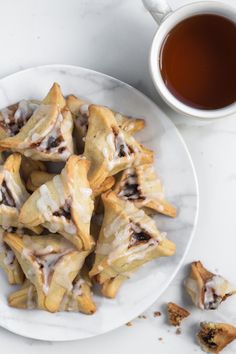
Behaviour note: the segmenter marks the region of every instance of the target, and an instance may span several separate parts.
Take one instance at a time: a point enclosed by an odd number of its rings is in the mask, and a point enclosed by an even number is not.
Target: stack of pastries
[[[42,101],[32,100],[24,100],[0,110],[0,147],[2,164],[0,168],[0,266],[4,271],[10,284],[18,285],[19,289],[9,295],[8,302],[11,307],[30,309],[36,308],[52,312],[61,311],[72,311],[92,314],[97,310],[92,295],[92,287],[94,283],[100,284],[101,295],[114,299],[122,283],[145,263],[162,256],[172,256],[175,252],[175,244],[167,239],[165,232],[159,231],[151,215],[158,213],[171,217],[176,217],[176,209],[166,200],[161,182],[153,167],[153,152],[140,144],[132,135],[144,128],[144,120],[124,116],[106,107],[90,104],[72,95],[64,97],[58,84],[54,83],[46,97]]]

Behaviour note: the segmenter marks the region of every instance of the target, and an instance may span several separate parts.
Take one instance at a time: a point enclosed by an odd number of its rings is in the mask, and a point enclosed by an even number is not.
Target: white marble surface
[[[155,23],[143,7],[140,0],[59,0],[42,0],[38,2],[27,0],[16,1],[10,0],[1,3],[1,20],[0,24],[1,38],[0,77],[21,69],[45,63],[59,63],[80,65],[109,74],[129,83],[142,91],[163,107],[181,132],[190,150],[198,175],[200,191],[200,212],[196,235],[184,264],[199,258],[213,270],[217,270],[236,283],[235,273],[236,263],[235,251],[236,241],[235,237],[236,231],[235,205],[236,197],[236,166],[235,161],[236,139],[236,116],[209,124],[203,125],[180,116],[165,106],[157,96],[150,79],[147,62],[148,52],[155,29]],[[229,299],[227,303],[223,304],[218,312],[203,313],[192,308],[182,292],[181,284],[187,268],[183,267],[169,288],[147,313],[148,318],[135,320],[132,327],[124,326],[108,334],[92,339],[67,343],[40,342],[19,337],[0,328],[1,350],[22,354],[34,353],[38,354],[42,352],[54,354],[75,353],[79,351],[84,354],[93,352],[102,353],[140,353],[166,353],[171,354],[177,351],[190,354],[200,351],[194,340],[197,323],[203,319],[226,320],[231,317],[236,325],[236,298]],[[183,333],[178,336],[165,323],[164,315],[160,318],[153,318],[152,313],[156,310],[163,310],[164,303],[169,300],[187,304],[193,314],[183,327]],[[189,1],[173,0],[169,2],[174,8]],[[232,344],[224,353],[233,354],[236,350],[236,344]],[[232,5],[232,0],[226,1]],[[163,337],[162,342],[157,339]]]

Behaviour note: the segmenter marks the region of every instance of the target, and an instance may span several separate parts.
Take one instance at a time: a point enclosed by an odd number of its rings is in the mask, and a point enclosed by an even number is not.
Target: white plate
[[[95,301],[97,305],[97,312],[91,316],[78,313],[60,313],[52,314],[42,311],[28,311],[11,308],[7,306],[7,295],[13,290],[8,284],[2,271],[0,275],[0,325],[18,334],[28,337],[45,340],[71,340],[95,336],[113,329],[131,320],[141,313],[153,303],[166,288],[174,277],[180,266],[191,242],[198,211],[198,191],[196,177],[191,159],[187,149],[182,139],[174,125],[162,111],[149,99],[132,87],[118,80],[100,73],[79,67],[60,65],[49,65],[19,72],[0,80],[0,108],[16,102],[24,98],[42,99],[54,81],[60,84],[65,95],[72,93],[80,97],[86,98],[95,103],[107,105],[115,110],[120,111],[128,115],[145,118],[146,122],[146,127],[139,137],[144,144],[155,151],[155,166],[164,183],[168,198],[178,209],[178,216],[175,220],[162,216],[156,216],[158,226],[161,231],[167,231],[170,239],[177,244],[177,254],[170,258],[156,260],[146,265],[124,284],[115,300],[108,299],[95,295]]]

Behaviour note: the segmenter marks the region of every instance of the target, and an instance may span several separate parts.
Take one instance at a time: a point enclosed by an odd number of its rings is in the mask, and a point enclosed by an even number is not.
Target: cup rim
[[[164,17],[153,38],[149,58],[149,70],[155,87],[164,101],[174,109],[190,117],[204,119],[202,120],[221,118],[232,114],[236,112],[236,102],[232,103],[232,104],[222,108],[211,110],[198,109],[187,105],[176,98],[169,90],[166,86],[163,80],[157,60],[158,60],[162,43],[164,39],[169,32],[176,24],[172,24],[173,18],[183,13],[188,9],[195,9],[199,11],[199,13],[212,13],[222,10],[222,16],[224,16],[224,10],[236,13],[236,8],[218,1],[201,1],[184,5]],[[195,15],[190,12],[184,19]],[[166,30],[163,30],[164,25],[167,26]]]

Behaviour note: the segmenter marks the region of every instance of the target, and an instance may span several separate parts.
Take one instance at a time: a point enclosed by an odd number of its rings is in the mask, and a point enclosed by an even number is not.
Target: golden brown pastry
[[[56,232],[61,234],[74,244],[78,249],[89,250],[93,247],[94,242],[90,234],[90,222],[94,206],[92,194],[87,177],[87,173],[89,168],[89,162],[82,156],[71,155],[60,175],[56,175],[52,180],[40,186],[29,198],[22,207],[20,214],[20,221],[27,227],[37,226],[39,225],[43,226],[52,232]]]
[[[197,335],[197,338],[201,347],[205,352],[210,353],[214,353],[218,354],[230,343],[234,340],[236,339],[236,327],[233,326],[225,323],[202,322],[200,325],[200,330]]]
[[[25,183],[26,183],[29,177],[33,171],[42,171],[46,172],[46,167],[44,163],[40,161],[33,160],[22,155],[21,165],[20,170],[20,174]]]
[[[4,164],[0,169],[0,224],[5,230],[11,227],[22,228],[23,226],[19,220],[19,213],[22,206],[29,196],[29,195],[25,188],[23,181],[22,181],[19,173],[21,161],[21,154],[15,153],[8,157]],[[41,233],[41,228],[34,228],[29,228],[37,233]]]
[[[94,189],[93,188],[93,193],[94,197],[98,197],[99,196],[103,193],[112,188],[115,183],[115,178],[112,176],[110,176],[106,178],[101,185],[96,187],[96,185]]]
[[[11,249],[3,240],[3,236],[5,231],[1,228],[0,229],[0,266],[4,271],[7,277],[8,281],[11,285],[20,284],[22,284],[24,280],[24,274],[16,258],[14,253]]]
[[[6,233],[3,239],[14,252],[20,264],[27,279],[35,286],[37,293],[37,303],[39,308],[52,312],[58,311],[61,303],[65,294],[73,288],[72,283],[78,273],[82,267],[85,259],[89,252],[90,251],[78,251],[72,244],[62,237],[56,234],[37,236],[18,235],[10,233]]]
[[[66,102],[61,92],[59,84],[54,84],[46,97],[35,111],[28,121],[24,124],[15,136],[5,138],[0,141],[0,148],[3,149],[21,152],[22,154],[35,160],[52,161],[66,161],[71,154],[73,154],[73,143],[72,138],[73,120],[70,111],[66,106]]]
[[[141,145],[131,136],[120,129],[115,119],[113,112],[107,108],[90,104],[89,109],[89,125],[86,137],[84,154],[87,159],[91,161],[91,167],[89,173],[89,178],[92,189],[102,184],[107,177],[114,175],[123,170],[131,166],[146,163],[151,163],[153,160],[153,152],[145,148]]]
[[[82,153],[84,148],[84,143],[86,136],[88,128],[89,106],[87,102],[76,97],[72,95],[67,97],[67,104],[73,116],[76,130],[76,134],[77,144],[80,152]],[[145,121],[143,119],[139,119],[128,117],[116,112],[113,112],[119,128],[123,130],[132,135],[139,131],[143,129],[145,125]]]
[[[189,275],[185,281],[185,287],[192,300],[195,305],[201,309],[210,309],[212,310],[217,309],[221,302],[226,300],[230,296],[236,293],[236,291],[228,281],[221,276],[213,273],[209,271],[204,267],[200,261],[192,262],[191,266],[191,270]]]
[[[187,310],[174,303],[170,302],[167,305],[167,311],[168,319],[169,323],[173,326],[180,326],[183,319],[187,318],[190,314]]]
[[[168,240],[164,234],[160,233],[156,227],[155,222],[141,210],[136,208],[131,202],[122,200],[117,197],[114,192],[109,191],[102,195],[105,211],[104,217],[100,233],[95,252],[96,252],[95,264],[90,272],[90,276],[95,278],[98,283],[102,284],[102,293],[108,297],[115,297],[122,283],[136,270],[145,263],[159,257],[166,256],[172,256],[175,252],[175,244]]]
[[[84,267],[82,270],[82,274],[76,276],[72,283],[72,288],[65,293],[61,301],[58,311],[81,312],[87,314],[93,314],[96,310],[96,306],[92,298],[91,287],[92,286],[91,282],[86,274],[84,274]],[[27,280],[24,284],[21,289],[17,291],[10,294],[8,298],[8,304],[12,307],[23,309],[33,309],[38,308],[37,292],[35,286]]]
[[[15,104],[9,106],[0,110],[0,139],[3,139],[7,137],[15,136],[26,123],[33,114],[38,107],[41,102],[34,100],[23,100]]]
[[[176,217],[176,211],[175,207],[165,200],[164,191],[160,180],[155,173],[153,165],[149,164],[145,164],[137,166],[131,167],[123,171],[115,186],[114,190],[118,197],[124,200],[128,200],[133,202],[137,208],[142,208],[149,209],[152,211],[158,212],[172,217]]]
[[[37,189],[42,185],[51,180],[55,177],[56,174],[50,173],[44,171],[40,171],[34,170],[30,175],[27,181],[26,186],[28,191],[33,192]]]

